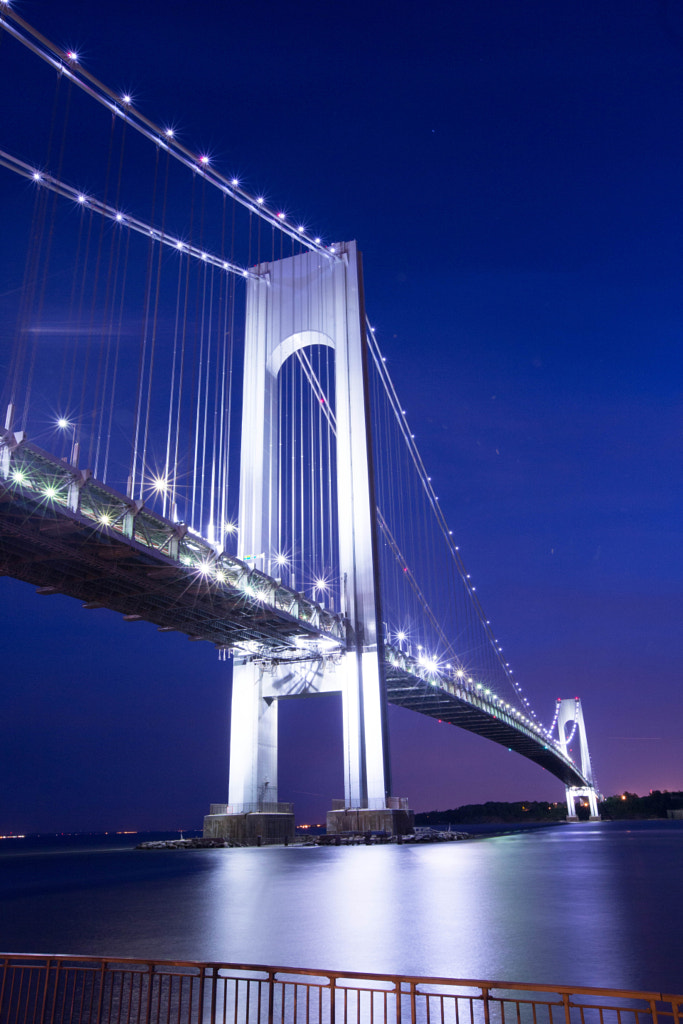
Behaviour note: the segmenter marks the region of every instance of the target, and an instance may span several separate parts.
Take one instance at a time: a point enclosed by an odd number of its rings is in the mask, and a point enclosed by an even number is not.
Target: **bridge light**
[[[85,204],[86,200],[86,196],[83,194],[79,194],[77,197],[77,202],[80,204]]]
[[[68,60],[74,63],[78,63],[79,59],[79,56],[77,52],[72,50],[68,50],[66,54]]]
[[[34,181],[39,182],[42,180],[42,176],[40,172],[36,170],[37,171],[34,171],[32,176]]]
[[[122,102],[126,105],[130,105],[132,102],[132,96],[127,93],[122,96]]]
[[[118,223],[119,221],[119,223],[123,221],[123,216],[121,213],[117,213],[115,218]]]
[[[227,575],[224,570],[220,569],[215,571],[214,576],[215,580],[220,583],[224,583],[227,582]]]
[[[174,129],[170,127],[165,129],[165,133],[164,133],[166,137],[171,139],[174,138],[175,134]]]
[[[166,478],[159,476],[154,476],[151,482],[151,485],[154,492],[158,494],[166,493],[168,489],[168,482]]]
[[[321,239],[318,237],[317,236],[314,240],[315,244],[321,244]]]
[[[13,482],[20,484],[23,484],[27,482],[27,476],[22,470],[18,469],[14,469],[11,474]]]
[[[277,566],[282,567],[288,565],[288,560],[286,556],[282,553],[278,553],[275,558],[275,562]]]
[[[210,162],[210,159],[208,155],[204,154],[199,157],[199,163],[203,166],[208,166]]]
[[[231,185],[235,187],[237,187],[239,184],[239,179],[235,178],[234,177],[231,181]]]
[[[224,525],[224,532],[227,534],[232,534],[236,532],[238,528],[236,524],[227,520]]]
[[[59,493],[57,488],[53,485],[48,485],[44,487],[42,492],[45,497],[51,500],[57,498]]]
[[[98,521],[103,525],[111,525],[113,520],[111,514],[107,512],[103,512],[98,515]]]
[[[68,429],[71,425],[68,419],[61,417],[57,421],[57,426],[61,429]]]
[[[259,196],[261,197],[257,197],[256,201],[259,205],[263,205],[265,201],[264,197],[263,197]]]

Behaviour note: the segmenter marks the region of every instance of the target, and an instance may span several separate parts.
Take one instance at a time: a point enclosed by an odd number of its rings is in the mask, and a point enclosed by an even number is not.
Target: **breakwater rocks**
[[[304,838],[297,837],[295,841],[283,845],[302,846],[337,846],[395,844],[414,844],[449,842],[473,838],[468,833],[453,831],[439,831],[426,828],[417,830],[414,834],[399,836],[392,836],[384,832],[353,832],[337,834],[308,836]],[[193,837],[194,838],[148,841],[138,844],[135,848],[139,850],[188,850],[226,848],[260,845],[213,838]]]
[[[143,842],[136,846],[136,850],[158,850],[201,849],[228,848],[241,845],[241,844],[221,839],[214,839],[199,837],[192,837],[194,838],[182,839],[149,841]]]
[[[428,829],[417,829],[414,834],[392,836],[382,832],[354,832],[314,836],[307,838],[302,845],[311,846],[378,845],[387,843],[412,845],[426,843],[434,843],[458,841],[473,838],[468,834],[463,832],[447,831],[439,831]]]

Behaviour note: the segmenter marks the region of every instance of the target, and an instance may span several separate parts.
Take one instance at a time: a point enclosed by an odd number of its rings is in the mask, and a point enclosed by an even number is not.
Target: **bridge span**
[[[34,585],[43,597],[59,593],[82,601],[85,610],[105,608],[121,614],[125,622],[147,621],[163,632],[180,632],[193,641],[211,642],[221,653],[249,655],[265,663],[335,659],[349,645],[350,623],[340,614],[335,614],[236,557],[227,555],[183,525],[169,520],[93,478],[91,474],[49,454],[22,437],[6,430],[0,432],[0,573]],[[568,786],[585,787],[590,783],[554,738],[480,683],[416,658],[384,638],[385,693],[390,703],[459,727],[500,744],[539,764]]]

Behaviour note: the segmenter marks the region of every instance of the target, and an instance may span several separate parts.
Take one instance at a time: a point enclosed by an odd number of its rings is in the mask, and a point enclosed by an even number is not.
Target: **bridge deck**
[[[42,594],[60,593],[82,600],[86,609],[106,607],[122,614],[127,621],[146,620],[163,630],[185,633],[190,639],[209,641],[221,649],[237,649],[268,657],[315,656],[317,641],[325,655],[347,648],[345,621],[235,558],[217,553],[206,541],[95,480],[85,473],[12,435],[0,431],[0,573],[35,585]],[[429,669],[396,648],[386,646],[387,695],[389,702],[474,732],[519,753],[548,770],[567,785],[586,786],[588,781],[545,733],[510,706],[458,681]]]
[[[558,747],[543,734],[514,721],[512,715],[494,707],[487,701],[447,679],[429,680],[393,663],[389,657],[386,664],[387,682],[387,697],[390,703],[409,709],[480,735],[522,755],[549,771],[568,786],[585,787],[588,783],[577,767],[562,754]]]
[[[235,558],[216,553],[209,544],[180,525],[170,522],[32,445],[20,443],[10,449],[7,435],[0,437],[0,455],[5,470],[0,473],[0,573],[36,585],[42,594],[61,593],[82,600],[86,608],[105,607],[121,613],[127,620],[144,619],[157,625],[160,629],[185,633],[192,639],[209,641],[220,648],[264,649],[275,654],[297,647],[297,639],[321,640],[345,647],[346,635],[342,619]]]

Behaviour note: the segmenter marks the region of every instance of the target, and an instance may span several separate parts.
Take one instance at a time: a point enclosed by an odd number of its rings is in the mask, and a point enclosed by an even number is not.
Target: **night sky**
[[[121,0],[115,4],[15,0],[14,9],[57,44],[79,50],[83,65],[113,88],[130,91],[140,111],[178,127],[185,145],[210,151],[215,166],[281,205],[327,240],[357,239],[364,255],[367,310],[478,595],[539,717],[549,725],[556,697],[581,695],[597,782],[604,793],[683,788],[681,654],[681,333],[683,314],[683,3],[650,0],[456,0],[452,2],[264,2]],[[227,800],[229,671],[212,649],[61,597],[38,597],[28,585],[1,578],[0,831],[33,831],[198,827],[210,801]],[[399,709],[390,709],[395,792],[421,811],[492,799],[563,799],[562,784],[541,769],[492,743]],[[282,706],[280,798],[294,800],[298,821],[323,820],[333,797],[342,795],[341,721],[336,697]],[[0,148],[13,148],[8,116],[31,119],[19,85],[0,110]],[[0,247],[12,246],[0,219]]]

